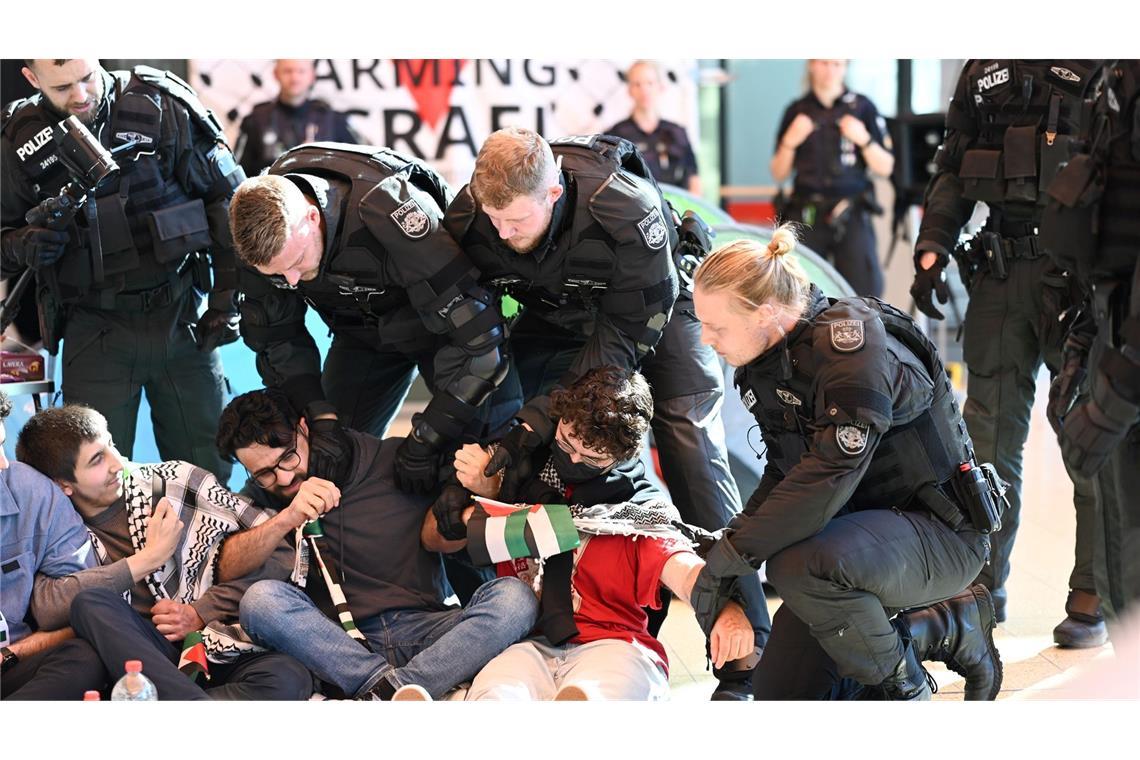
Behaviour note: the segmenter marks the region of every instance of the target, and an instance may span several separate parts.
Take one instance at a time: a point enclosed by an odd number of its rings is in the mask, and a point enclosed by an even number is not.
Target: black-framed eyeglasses
[[[263,488],[270,488],[277,482],[277,469],[287,472],[294,472],[301,463],[301,457],[297,450],[297,446],[300,434],[297,430],[294,437],[293,445],[281,455],[273,466],[265,468],[253,473],[246,468],[247,475]]]

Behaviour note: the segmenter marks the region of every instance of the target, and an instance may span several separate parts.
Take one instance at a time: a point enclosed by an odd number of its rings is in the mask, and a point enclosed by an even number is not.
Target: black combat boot
[[[913,639],[920,660],[933,660],[943,662],[952,670],[965,678],[965,700],[995,700],[1002,684],[1002,663],[992,637],[995,615],[989,591],[982,584],[975,584],[952,598],[927,607],[899,614],[895,624]]]
[[[1094,592],[1075,589],[1069,592],[1065,608],[1068,616],[1053,631],[1054,642],[1060,647],[1073,648],[1084,648],[1102,646],[1107,640],[1107,630],[1098,595]]]
[[[907,639],[906,635],[901,633],[904,645],[904,653],[893,673],[879,685],[884,697],[893,701],[929,701],[932,696],[931,683],[932,679],[922,666],[916,654],[914,642]]]

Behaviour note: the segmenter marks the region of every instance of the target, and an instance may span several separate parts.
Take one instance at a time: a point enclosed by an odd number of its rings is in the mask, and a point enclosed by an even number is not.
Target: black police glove
[[[502,439],[484,471],[484,477],[492,477],[502,469],[503,479],[500,489],[499,499],[509,503],[515,500],[521,486],[533,476],[532,454],[544,444],[542,436],[520,424],[515,427]]]
[[[352,442],[337,418],[312,419],[307,416],[309,431],[309,453],[308,475],[329,480],[339,487],[345,485],[352,463]]]
[[[682,217],[679,233],[679,251],[694,255],[699,259],[709,252],[712,247],[712,238],[716,234],[693,210],[686,210]]]
[[[234,291],[221,291],[210,294],[207,308],[199,318],[195,326],[194,335],[198,351],[209,353],[219,347],[235,342],[239,339],[238,325],[240,318],[234,298]]]
[[[916,264],[916,272],[914,281],[910,289],[910,293],[920,311],[932,318],[940,320],[944,319],[943,313],[936,307],[932,296],[936,295],[940,303],[946,304],[951,296],[945,277],[946,261],[941,257],[928,269],[923,269]]]
[[[438,531],[442,537],[448,540],[462,540],[467,538],[467,527],[462,518],[463,513],[471,504],[471,494],[460,485],[449,484],[443,487],[441,494],[432,505],[432,512],[436,519]]]
[[[672,525],[693,544],[694,551],[702,559],[707,558],[709,552],[724,533],[723,529],[713,532],[708,531],[702,528],[679,521],[672,521]]]
[[[2,238],[2,253],[5,259],[20,266],[35,269],[51,266],[63,256],[69,237],[68,232],[37,226],[28,226],[5,233]]]
[[[1049,390],[1046,412],[1047,419],[1056,435],[1060,436],[1064,419],[1071,409],[1087,376],[1086,368],[1089,346],[1085,340],[1079,336],[1071,336],[1066,341],[1062,354],[1062,366],[1056,377],[1052,380]]]
[[[1083,476],[1090,477],[1100,469],[1111,452],[1121,443],[1128,432],[1140,419],[1140,406],[1119,394],[1104,370],[1105,364],[1104,360],[1095,372],[1089,401],[1073,408],[1064,419],[1060,439],[1062,455],[1066,463]],[[1107,349],[1104,359],[1115,358],[1116,362],[1129,362],[1115,349]]]
[[[413,429],[397,449],[395,460],[395,480],[400,489],[412,493],[428,493],[437,486],[439,478],[439,453],[433,446],[420,440]]]

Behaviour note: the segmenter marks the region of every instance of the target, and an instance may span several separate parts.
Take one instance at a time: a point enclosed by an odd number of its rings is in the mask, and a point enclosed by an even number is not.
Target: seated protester
[[[53,700],[80,699],[86,690],[102,690],[108,677],[96,653],[85,640],[74,638],[71,628],[38,629],[28,615],[33,589],[33,577],[36,572],[63,574],[83,571],[95,566],[88,535],[79,517],[57,485],[32,468],[20,463],[9,463],[2,448],[6,439],[5,422],[13,407],[7,395],[0,390],[0,567],[4,568],[0,590],[0,653],[3,657],[0,697],[5,700]]]
[[[312,694],[312,677],[299,663],[282,653],[258,651],[236,625],[238,600],[255,577],[215,584],[216,559],[224,537],[265,518],[262,513],[220,486],[211,472],[179,460],[141,466],[123,461],[114,446],[104,417],[92,408],[71,404],[38,412],[21,430],[16,449],[18,460],[35,467],[57,483],[86,524],[97,556],[106,573],[59,573],[48,567],[36,576],[33,612],[43,627],[63,626],[69,619],[76,634],[92,645],[109,673],[116,678],[128,659],[142,660],[144,674],[154,682],[161,700],[234,699],[266,700],[305,699]],[[199,670],[207,676],[204,688],[195,683]]]
[[[432,548],[452,550],[466,538],[472,558],[500,559],[504,553],[495,547],[521,546],[520,537],[531,544],[496,565],[500,574],[520,577],[541,589],[542,616],[531,638],[507,648],[478,674],[467,694],[469,700],[585,699],[660,700],[668,698],[668,663],[663,645],[649,633],[645,607],[659,608],[662,584],[687,601],[694,581],[704,564],[670,522],[679,518],[675,508],[658,500],[637,458],[652,415],[653,403],[647,382],[638,372],[609,365],[590,370],[568,389],[553,391],[551,410],[557,424],[553,445],[537,450],[532,461],[537,476],[522,485],[520,498],[551,505],[572,503],[574,507],[550,507],[530,515],[513,542],[509,522],[488,515],[489,506],[466,507],[467,494],[448,489],[436,504],[443,535],[450,539]],[[753,654],[755,642],[752,627],[739,604],[730,601],[714,620],[700,621],[709,638],[711,656],[717,668]],[[501,480],[482,475],[492,453],[471,443],[457,453],[455,466],[460,483],[478,496],[497,497]],[[551,533],[559,538],[544,552],[543,547]],[[547,559],[541,564],[535,560],[536,551]],[[573,551],[553,552],[577,544]]]
[[[420,537],[430,499],[400,490],[395,481],[395,458],[402,439],[380,439],[350,429],[351,461],[342,487],[308,474],[310,429],[281,390],[265,389],[237,396],[222,413],[217,441],[221,455],[239,461],[262,488],[291,505],[256,528],[229,537],[222,552],[219,573],[222,578],[237,577],[261,567],[284,538],[296,548],[293,571],[253,584],[241,601],[242,628],[259,644],[294,655],[319,677],[349,697],[384,700],[438,698],[479,671],[493,657],[527,633],[534,623],[538,604],[529,588],[517,579],[498,578],[481,585],[465,608],[448,607],[444,600],[441,556],[421,544]]]

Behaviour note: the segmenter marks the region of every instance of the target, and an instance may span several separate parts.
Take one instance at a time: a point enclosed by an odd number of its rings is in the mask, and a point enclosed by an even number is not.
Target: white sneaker
[[[409,684],[400,687],[394,694],[391,701],[418,701],[429,702],[433,701],[432,697],[423,687],[416,684]]]

